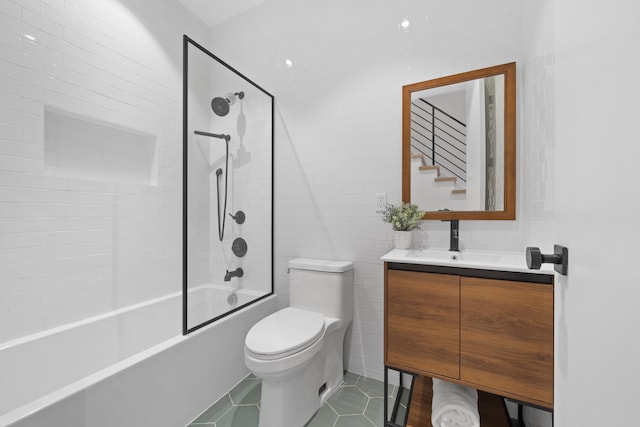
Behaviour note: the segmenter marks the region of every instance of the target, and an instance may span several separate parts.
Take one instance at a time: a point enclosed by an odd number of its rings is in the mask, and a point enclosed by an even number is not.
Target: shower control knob
[[[238,257],[243,257],[247,254],[248,246],[246,242],[243,238],[237,238],[233,241],[232,246],[232,250],[234,254]]]
[[[246,218],[245,213],[242,211],[237,211],[235,215],[229,213],[229,216],[238,224],[242,224],[245,222]]]

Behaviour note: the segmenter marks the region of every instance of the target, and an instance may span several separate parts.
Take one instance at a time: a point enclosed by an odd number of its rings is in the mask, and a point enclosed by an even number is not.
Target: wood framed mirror
[[[442,220],[451,219],[476,220],[515,220],[516,189],[516,63],[514,62],[424,81],[403,86],[402,185],[402,201],[415,204],[425,211],[424,219]]]

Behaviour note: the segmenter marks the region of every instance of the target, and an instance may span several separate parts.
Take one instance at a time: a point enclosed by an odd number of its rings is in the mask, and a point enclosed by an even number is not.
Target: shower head
[[[221,97],[216,97],[212,99],[211,103],[211,107],[214,113],[218,116],[223,117],[227,115],[230,110],[230,106],[236,102],[236,99],[244,99],[244,92],[240,92],[232,93],[228,93]]]

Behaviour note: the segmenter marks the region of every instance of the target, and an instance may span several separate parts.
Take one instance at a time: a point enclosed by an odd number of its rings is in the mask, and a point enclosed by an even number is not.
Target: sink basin
[[[494,263],[499,262],[518,263],[518,256],[524,254],[498,253],[488,252],[464,251],[460,251],[457,259],[472,262],[481,262]],[[524,262],[524,258],[521,260]]]
[[[450,260],[454,260],[459,253],[460,252],[452,252],[444,250],[426,249],[421,250],[408,250],[406,256],[408,258],[423,258],[427,259]]]
[[[383,261],[401,263],[451,266],[465,268],[475,268],[536,273],[549,274],[549,272],[544,270],[531,270],[527,268],[526,262],[525,252],[474,251],[466,250],[456,252],[440,249],[405,250],[395,249],[381,257]]]
[[[518,262],[518,256],[522,255],[522,260],[524,263],[524,254],[512,253],[485,252],[475,251],[451,251],[431,249],[424,249],[422,250],[407,250],[405,256],[411,259],[424,259],[474,262],[481,263],[488,263],[507,262],[511,263]]]

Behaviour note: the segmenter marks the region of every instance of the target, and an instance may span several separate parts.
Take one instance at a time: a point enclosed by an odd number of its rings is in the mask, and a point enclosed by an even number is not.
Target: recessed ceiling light
[[[287,59],[285,60],[285,64],[288,68],[292,68],[294,64],[294,63],[291,59]]]
[[[29,40],[34,41],[37,39],[33,36],[28,34],[25,34],[24,37]]]
[[[400,28],[404,30],[408,30],[410,26],[410,21],[408,18],[404,18],[400,23]]]

